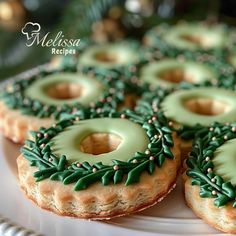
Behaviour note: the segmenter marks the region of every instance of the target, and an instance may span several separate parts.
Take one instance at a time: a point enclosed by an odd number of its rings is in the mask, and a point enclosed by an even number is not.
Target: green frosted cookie
[[[194,126],[197,124],[207,126],[214,122],[224,123],[229,122],[234,122],[236,119],[236,94],[235,92],[220,88],[197,88],[189,90],[182,90],[174,92],[167,96],[166,96],[161,105],[162,109],[167,117],[176,123],[181,125]]]
[[[174,47],[185,50],[208,50],[218,48],[222,48],[226,47],[227,39],[227,35],[225,30],[223,26],[210,26],[198,24],[185,24],[181,25],[181,24],[170,28],[163,38],[166,42],[168,44]]]
[[[45,208],[58,214],[89,219],[108,219],[141,211],[161,201],[176,185],[177,178],[181,167],[179,144],[175,134],[169,128],[168,121],[161,111],[150,116],[142,116],[129,109],[121,113],[114,110],[106,111],[87,110],[78,112],[74,114],[64,114],[61,121],[48,128],[42,128],[32,133],[33,139],[26,141],[24,146],[21,150],[21,154],[17,159],[19,178],[21,187],[28,197],[41,207]]]
[[[169,88],[170,87],[175,87],[183,82],[190,83],[198,84],[203,83],[207,81],[214,81],[218,76],[216,71],[214,67],[198,62],[190,61],[180,61],[173,59],[164,59],[146,64],[140,70],[140,75],[139,77],[142,82],[145,82],[155,87],[160,86]]]
[[[183,84],[174,88],[163,89],[162,87],[156,87],[153,91],[145,92],[142,96],[135,109],[139,113],[146,116],[152,112],[155,112],[161,109],[172,122],[173,128],[184,141],[193,140],[198,131],[214,122],[226,123],[235,121],[236,113],[236,93],[230,89],[230,91],[224,87],[217,87],[210,83],[203,85]]]
[[[35,75],[24,78],[9,81],[0,96],[0,127],[3,134],[14,142],[21,143],[27,138],[29,130],[37,130],[42,126],[47,127],[59,119],[61,113],[66,113],[70,114],[77,111],[92,110],[103,111],[117,108],[120,104],[124,102],[124,94],[126,85],[120,80],[112,75],[97,74],[93,76],[71,68],[70,70],[66,69],[62,69],[54,71],[42,70],[37,71]]]
[[[100,98],[101,98],[107,88],[106,86],[94,78],[91,78],[85,75],[76,73],[56,73],[37,80],[29,85],[24,91],[24,95],[29,98],[37,100],[47,105],[51,105],[60,106],[64,104],[72,104],[78,102],[82,105],[89,106],[92,102],[96,102]]]
[[[134,43],[124,41],[124,42],[111,43],[107,44],[95,44],[88,47],[83,51],[80,54],[78,58],[78,66],[94,68],[95,69],[118,69],[123,67],[127,67],[130,65],[135,65],[139,62],[140,54],[139,56],[139,51],[137,45],[133,42]]]
[[[69,71],[65,68],[60,70],[50,71],[39,71],[38,74],[27,79],[14,81],[9,83],[2,95],[2,102],[10,109],[15,110],[19,110],[22,114],[41,118],[52,117],[57,119],[62,112],[70,113],[73,111],[90,108],[99,109],[105,107],[109,108],[114,108],[123,101],[125,86],[121,81],[109,75],[98,74],[92,77],[87,74],[83,74],[79,71]]]
[[[29,161],[31,166],[35,166],[39,169],[34,175],[37,181],[49,178],[53,180],[61,181],[65,184],[75,183],[74,190],[81,190],[98,181],[102,181],[103,185],[108,185],[110,181],[114,183],[122,182],[124,177],[126,185],[128,185],[139,182],[140,176],[142,172],[147,171],[152,174],[156,167],[161,168],[164,163],[166,158],[173,159],[174,157],[171,149],[174,145],[174,141],[172,137],[172,132],[168,126],[168,121],[161,112],[151,116],[145,116],[141,117],[130,109],[120,113],[113,110],[109,112],[99,112],[91,111],[79,111],[73,115],[65,114],[60,122],[48,128],[42,128],[38,131],[32,133],[33,141],[27,140],[22,150],[23,156]]]
[[[201,131],[201,135],[196,136],[196,138],[193,144],[192,150],[187,161],[187,166],[186,177],[184,178],[185,196],[187,203],[196,214],[215,228],[228,233],[236,233],[235,219],[236,215],[236,174],[235,170],[236,166],[236,153],[235,149],[236,141],[236,122],[229,124],[224,124],[214,123],[208,128],[203,128]]]
[[[236,194],[235,188],[236,184],[236,174],[235,170],[236,166],[235,150],[236,138],[236,123],[234,122],[226,125],[224,124],[214,123],[207,129],[202,130],[201,136],[197,136],[193,144],[193,149],[187,162],[188,166],[187,175],[190,176],[195,184],[200,186],[200,197],[206,197],[215,198],[214,202],[217,207],[225,205],[229,202],[236,206],[235,200]]]
[[[144,37],[144,43],[150,47],[156,48],[165,54],[178,54],[186,52],[186,53],[200,53],[207,52],[217,55],[224,55],[223,49],[229,49],[235,46],[235,43],[233,39],[233,34],[227,26],[223,25],[208,25],[201,23],[179,23],[179,24],[171,26],[172,25],[162,24],[149,30]]]

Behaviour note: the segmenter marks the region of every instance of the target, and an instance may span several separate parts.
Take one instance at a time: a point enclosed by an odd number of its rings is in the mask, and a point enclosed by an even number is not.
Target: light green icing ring
[[[216,149],[214,157],[212,160],[214,165],[214,173],[220,176],[224,179],[224,181],[228,182],[228,181],[232,183],[234,187],[235,185],[236,187],[236,170],[235,172],[236,166],[236,139],[232,139],[224,143],[223,145]]]
[[[179,84],[169,81],[163,79],[158,76],[161,73],[169,71],[167,70],[172,70],[179,69],[184,72],[185,76],[188,77],[192,77],[193,84],[194,83],[199,83],[210,80],[214,79],[216,77],[216,73],[213,69],[206,65],[199,63],[191,61],[180,62],[176,60],[169,59],[165,59],[160,61],[150,63],[142,67],[140,71],[140,80],[152,84],[150,85],[159,86],[164,86],[169,88],[174,87]]]
[[[137,52],[133,49],[124,44],[120,43],[121,44],[117,43],[115,44],[111,44],[97,45],[91,46],[88,48],[79,56],[78,63],[80,65],[90,66],[104,68],[109,69],[137,62],[139,56]],[[106,53],[117,59],[113,62],[106,62],[99,60],[96,59],[96,55],[100,54],[104,54],[102,53]]]
[[[94,79],[81,74],[69,73],[58,73],[60,74],[55,74],[44,77],[46,78],[39,79],[34,82],[25,90],[24,94],[29,97],[40,101],[46,104],[51,105],[74,104],[72,103],[78,102],[86,106],[93,102],[97,100],[101,97],[104,91],[104,86],[100,83]],[[72,98],[68,99],[58,99],[51,97],[47,94],[47,90],[51,87],[61,83],[70,83],[77,84],[81,86],[83,91],[79,97]]]
[[[166,116],[168,118],[180,124],[192,126],[196,125],[197,123],[202,125],[207,126],[215,122],[219,122],[223,123],[236,121],[236,94],[233,92],[228,90],[217,88],[198,88],[190,90],[183,90],[177,91],[167,96],[164,100],[161,105]],[[223,113],[215,115],[203,115],[195,113],[190,110],[184,106],[185,102],[191,99],[197,98],[203,98],[216,100],[225,103],[229,106],[229,110]]]
[[[144,129],[139,125],[131,121],[126,119],[116,118],[97,118],[93,119],[80,121],[76,124],[67,128],[52,139],[52,151],[57,155],[61,155],[63,154],[67,156],[67,160],[72,163],[77,161],[81,163],[87,161],[91,164],[94,164],[98,162],[102,162],[104,164],[112,165],[112,159],[120,160],[125,162],[129,159],[133,157],[136,152],[144,152],[146,149],[149,142],[149,139]],[[89,135],[94,133],[110,133],[119,136],[122,140],[117,149],[111,152],[97,155],[94,155],[82,152],[80,149],[80,145],[83,139],[84,139]]]
[[[168,44],[172,45],[177,48],[182,49],[194,50],[203,49],[208,49],[219,48],[224,47],[226,43],[227,37],[222,26],[208,26],[193,24],[182,24],[184,25],[180,25],[169,28],[171,29],[164,35],[164,39]],[[201,37],[203,38],[202,43],[203,44],[199,45],[193,42],[184,39],[182,36],[189,36],[198,38]]]

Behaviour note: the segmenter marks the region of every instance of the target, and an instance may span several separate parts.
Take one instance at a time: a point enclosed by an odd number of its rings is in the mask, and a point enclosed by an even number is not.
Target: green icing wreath
[[[236,32],[234,28],[232,29],[225,25],[223,25],[224,30],[227,37],[228,43],[224,49],[220,48],[212,49],[207,50],[199,49],[192,51],[175,47],[167,43],[164,39],[165,34],[169,31],[172,26],[167,24],[162,24],[149,30],[144,37],[145,42],[145,37],[149,38],[153,41],[152,45],[148,45],[143,48],[145,53],[144,58],[151,60],[157,60],[165,58],[175,58],[181,61],[196,61],[212,68],[215,72],[217,74],[216,81],[211,81],[213,86],[218,86],[223,87],[229,89],[235,89],[236,79],[236,72],[234,67],[228,63],[227,59],[232,52],[231,52],[236,46],[236,42],[235,38]],[[193,22],[189,25],[194,24]]]
[[[63,114],[61,117],[62,120],[58,123],[49,128],[42,128],[36,132],[32,132],[32,136],[34,137],[34,141],[28,139],[25,143],[25,146],[21,149],[21,153],[29,162],[31,166],[36,166],[39,170],[33,174],[37,181],[41,181],[50,177],[51,180],[60,181],[64,184],[76,183],[74,187],[75,191],[86,189],[91,184],[98,181],[101,181],[103,185],[107,185],[111,182],[115,184],[121,182],[125,179],[125,185],[129,185],[134,183],[139,182],[140,176],[143,171],[147,171],[150,175],[154,172],[155,168],[161,168],[166,158],[174,159],[171,149],[174,145],[171,133],[172,131],[168,125],[168,121],[162,112],[150,112],[150,116],[141,116],[130,110],[126,110],[122,113],[109,109],[104,109],[100,112],[98,112],[94,109],[86,109],[77,112],[76,114]],[[138,152],[134,153],[127,162],[116,160],[112,160],[113,165],[105,165],[100,162],[98,162],[92,165],[87,161],[80,163],[74,162],[69,164],[66,155],[57,156],[51,149],[51,139],[61,132],[67,127],[71,126],[79,120],[82,120],[96,118],[104,118],[102,117],[120,118],[127,119],[141,126],[145,131],[149,140],[149,143],[144,153]]]
[[[222,145],[227,141],[236,138],[236,123],[228,124],[223,124],[215,123],[210,127],[203,127],[199,130],[195,140],[193,144],[192,149],[187,160],[187,164],[188,168],[186,173],[192,180],[192,185],[196,185],[200,187],[200,191],[199,193],[202,198],[214,198],[214,204],[218,207],[223,206],[230,202],[232,202],[233,207],[236,207],[236,187],[232,185],[231,181],[225,181],[221,176],[216,174],[214,170],[214,165],[212,161],[214,157],[216,149]]]
[[[150,48],[148,49],[152,50],[156,49],[156,54],[158,55],[163,54],[167,56],[174,57],[178,56],[179,55],[183,55],[188,58],[192,58],[192,56],[197,57],[214,55],[218,58],[225,58],[225,57],[231,49],[236,47],[235,38],[235,29],[232,29],[225,25],[221,25],[224,32],[225,36],[227,36],[227,44],[226,42],[224,46],[224,50],[223,51],[221,47],[217,48],[207,49],[203,49],[199,48],[194,50],[189,50],[177,47],[172,45],[165,40],[166,33],[167,34],[171,29],[171,28],[176,26],[174,26],[166,24],[161,24],[156,27],[153,28],[148,31],[147,32],[144,37],[144,41],[147,40],[151,40],[151,44],[147,46]],[[199,25],[193,22],[188,25],[192,26],[196,26],[199,27]]]
[[[173,126],[171,121],[169,121],[169,127],[176,132],[183,140],[195,140],[193,146],[189,159],[187,161],[188,169],[186,174],[192,178],[192,184],[200,186],[200,197],[210,197],[215,198],[215,205],[219,207],[224,205],[229,202],[233,202],[233,207],[236,207],[235,196],[236,198],[236,187],[229,182],[225,182],[222,177],[214,173],[214,166],[212,160],[215,150],[228,140],[236,138],[236,123],[228,124],[223,124],[215,123],[210,127],[205,127],[199,124],[191,127],[189,126],[183,125],[177,129]],[[159,112],[161,103],[165,97],[177,89],[164,89],[159,87],[154,90],[143,94],[142,98],[138,103],[135,110],[138,114],[149,116]],[[179,87],[179,89],[192,89],[190,88],[213,86],[210,82],[206,82],[203,84],[194,84],[182,83]]]
[[[202,64],[205,68],[207,68],[212,71],[215,75],[215,78],[211,79],[210,82],[214,86],[220,86],[231,89],[235,89],[236,79],[235,73],[235,69],[226,61],[222,58],[218,58],[218,57],[214,55],[210,55],[202,52],[197,55],[192,54],[188,54],[181,52],[179,52],[173,55],[157,50],[155,50],[150,47],[148,47],[144,52],[146,60],[142,65],[144,65],[148,63],[148,61],[156,61],[164,59],[169,59],[173,58],[181,62],[190,62],[194,63],[194,62]],[[202,82],[204,83],[200,83],[198,84],[203,84],[207,82]],[[184,83],[188,84],[188,82],[181,82]]]
[[[1,98],[6,105],[11,109],[19,109],[22,114],[35,116],[40,118],[53,117],[58,120],[61,113],[70,113],[87,107],[78,102],[70,104],[59,104],[61,105],[48,104],[26,95],[25,92],[28,86],[29,86],[38,80],[42,80],[50,75],[56,75],[57,73],[66,72],[76,73],[77,72],[82,72],[74,67],[66,67],[54,70],[40,69],[37,74],[30,77],[30,78],[18,80],[8,83],[5,88],[2,94],[1,93]],[[124,97],[125,85],[122,81],[118,80],[117,75],[112,75],[102,74],[96,73],[96,80],[101,83],[105,87],[104,92],[100,98],[96,101],[91,103],[88,107],[94,108],[99,110],[104,107],[116,108],[118,104],[124,101]]]
[[[98,44],[88,39],[82,39],[80,46],[77,50],[77,56],[71,56],[61,57],[60,66],[65,66],[76,67],[83,72],[87,74],[88,73],[95,75],[98,74],[106,76],[108,75],[112,77],[117,77],[122,80],[125,84],[128,92],[138,91],[141,90],[138,85],[137,71],[140,66],[147,61],[145,57],[144,49],[143,48],[138,41],[129,39],[121,41],[114,42],[108,44],[110,45],[115,44],[122,45],[126,48],[133,51],[137,55],[137,59],[135,62],[131,61],[123,65],[115,66],[111,68],[107,68],[101,66],[78,64],[78,60],[82,54],[85,54],[87,50],[91,47],[99,45],[103,46],[103,44]]]
[[[158,112],[161,108],[161,104],[165,98],[167,96],[175,91],[182,89],[183,90],[190,90],[195,88],[214,87],[235,90],[235,78],[230,81],[220,81],[219,80],[217,84],[210,82],[212,81],[206,81],[200,84],[192,84],[184,82],[180,83],[177,87],[173,88],[166,88],[158,87],[154,89],[153,87],[152,90],[151,90],[144,92],[141,98],[137,103],[135,110],[138,113],[144,115],[150,115],[150,111]],[[171,125],[171,128],[175,131],[176,131],[178,136],[185,140],[193,140],[204,127],[204,126],[200,124],[193,125],[195,126],[182,125],[177,128]],[[170,121],[171,123],[172,125],[172,121]]]

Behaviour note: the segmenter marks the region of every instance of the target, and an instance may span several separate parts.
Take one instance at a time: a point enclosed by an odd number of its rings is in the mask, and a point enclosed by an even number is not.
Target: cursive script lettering
[[[33,45],[33,44],[40,45],[43,47],[52,47],[50,46],[57,47],[75,47],[79,46],[80,42],[80,39],[66,39],[62,32],[63,31],[59,31],[55,37],[50,39],[51,33],[49,32],[42,37],[40,39],[40,33],[33,33],[31,37],[27,42],[26,45],[29,47]]]

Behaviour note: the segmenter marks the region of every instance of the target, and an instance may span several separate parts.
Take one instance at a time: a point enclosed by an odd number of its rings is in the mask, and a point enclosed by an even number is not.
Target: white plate
[[[227,235],[215,230],[196,218],[192,212],[186,206],[184,202],[181,183],[180,181],[175,190],[165,199],[157,205],[138,214],[127,217],[121,217],[105,223],[88,221],[59,216],[39,208],[30,201],[25,198],[18,185],[17,180],[16,158],[19,153],[19,147],[8,140],[0,136],[0,235],[15,236],[33,236],[35,232],[48,236],[73,236],[94,235],[98,236],[102,235],[123,236],[133,235],[137,236],[146,235],[153,235],[154,232],[157,235],[216,235],[220,236]],[[24,229],[30,229],[34,231],[26,230]],[[11,219],[10,221],[5,218]]]

